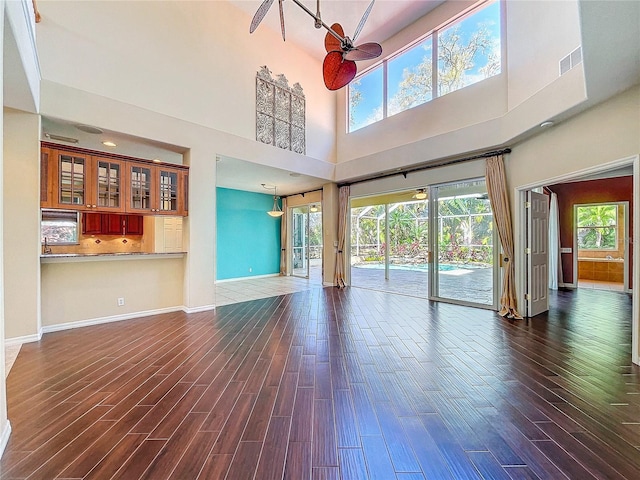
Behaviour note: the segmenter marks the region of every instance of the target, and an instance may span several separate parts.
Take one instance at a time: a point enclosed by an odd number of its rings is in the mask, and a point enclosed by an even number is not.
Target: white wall
[[[4,274],[7,281],[4,288],[5,338],[9,340],[24,337],[23,340],[37,340],[40,327],[40,233],[39,173],[40,153],[39,149],[40,119],[38,115],[4,108],[4,177],[10,180],[4,183],[4,197]]]
[[[41,272],[42,284],[42,318],[43,330],[48,331],[71,326],[75,323],[104,320],[125,315],[136,316],[144,313],[181,309],[183,302],[183,285],[184,263],[183,258],[149,258],[142,260],[126,259],[60,263],[43,263]],[[117,306],[117,298],[125,298],[125,306]]]
[[[334,94],[325,89],[321,73],[321,62],[296,46],[295,42],[283,42],[280,35],[265,28],[259,28],[250,37],[248,33],[251,17],[227,2],[217,1],[170,1],[158,2],[69,1],[65,2],[44,2],[39,6],[44,20],[38,27],[38,43],[44,79],[248,139],[255,140],[255,76],[261,65],[267,65],[274,75],[283,73],[292,85],[299,81],[306,96],[307,156],[326,161],[335,162],[335,109]],[[235,158],[256,161],[248,155]]]
[[[0,455],[4,452],[11,430],[10,424],[7,413],[6,394],[5,365],[3,360],[0,365]],[[5,355],[5,349],[4,342],[5,338],[4,313],[4,290],[3,259],[4,243],[1,235],[0,237],[0,359],[4,359]],[[3,148],[4,141],[3,126],[3,118],[0,118],[0,202],[4,203],[1,193],[3,188],[2,173],[4,169]],[[5,0],[0,0],[0,51],[2,51],[4,56],[4,26]],[[3,87],[4,82],[3,61],[0,65],[0,87]],[[2,231],[4,220],[4,214],[0,208],[0,232]],[[0,88],[0,99],[3,99],[4,88]]]

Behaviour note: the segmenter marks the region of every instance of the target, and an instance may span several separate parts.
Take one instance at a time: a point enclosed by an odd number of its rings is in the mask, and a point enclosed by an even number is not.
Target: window
[[[349,89],[349,128],[351,132],[383,119],[383,69],[381,65],[365,75],[353,81]]]
[[[382,62],[379,66],[355,79],[348,88],[349,128],[351,132],[387,117],[428,102],[433,99],[501,73],[501,38],[500,1],[491,1],[483,4],[466,15],[460,17],[389,59]],[[383,93],[386,87],[386,97]]]
[[[63,211],[55,210],[43,210],[41,224],[41,242],[49,245],[74,244],[78,244],[78,212]]]
[[[617,205],[592,205],[590,206],[581,206],[577,207],[577,226],[578,248],[588,250],[617,250],[617,229],[618,209]]]

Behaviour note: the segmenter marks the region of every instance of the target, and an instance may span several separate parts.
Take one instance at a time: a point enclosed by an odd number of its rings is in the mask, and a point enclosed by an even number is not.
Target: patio
[[[384,279],[384,269],[377,269],[352,265],[351,270],[351,286],[424,298],[428,298],[428,291],[429,273],[425,271],[392,268],[389,273],[389,280]],[[491,267],[467,269],[463,268],[441,271],[439,277],[440,297],[488,305],[493,305],[493,277]]]

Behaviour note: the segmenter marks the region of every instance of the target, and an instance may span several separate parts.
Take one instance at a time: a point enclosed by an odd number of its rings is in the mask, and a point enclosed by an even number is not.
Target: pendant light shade
[[[269,211],[267,211],[267,214],[274,218],[281,217],[284,213],[281,209],[279,204],[278,202],[277,191],[277,187],[274,186],[274,190],[273,205],[272,209]],[[261,184],[263,185],[263,187],[267,188],[265,184]]]

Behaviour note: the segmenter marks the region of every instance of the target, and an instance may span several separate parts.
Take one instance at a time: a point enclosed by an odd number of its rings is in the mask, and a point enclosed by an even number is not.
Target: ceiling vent
[[[559,69],[560,77],[566,73],[574,67],[582,62],[582,57],[581,46],[579,46],[569,54],[560,60],[559,65]]]
[[[44,133],[45,137],[51,140],[58,141],[66,142],[69,143],[73,143],[75,144],[79,142],[79,140],[75,138],[67,137],[48,133]]]

